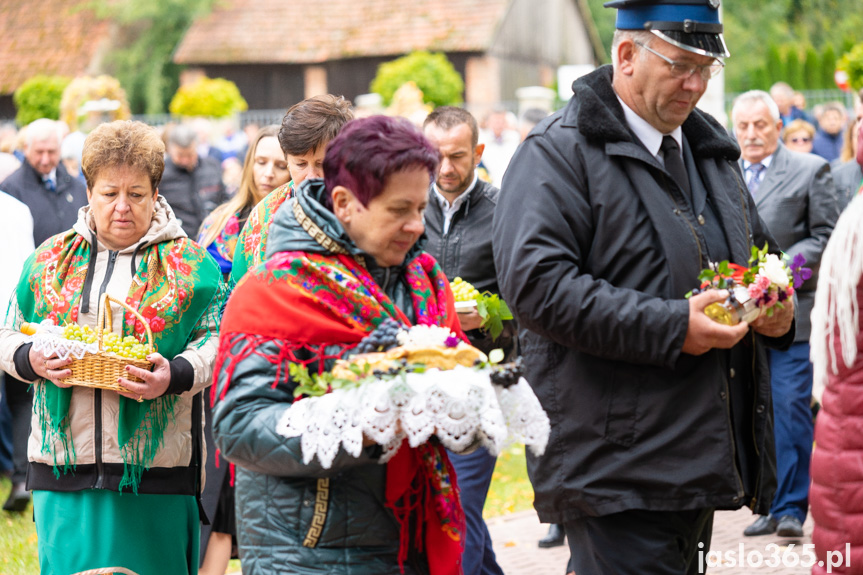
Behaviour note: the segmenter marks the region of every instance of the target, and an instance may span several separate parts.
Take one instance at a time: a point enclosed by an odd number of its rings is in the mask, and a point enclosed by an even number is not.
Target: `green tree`
[[[769,76],[771,84],[781,81],[787,81],[786,76],[785,63],[779,46],[775,44],[771,44],[768,49],[766,66]]]
[[[806,85],[803,75],[803,71],[798,52],[795,46],[788,46],[785,52],[785,77],[787,82],[796,89],[803,89]]]
[[[606,52],[606,54],[610,54],[612,40],[615,29],[616,14],[616,10],[607,8],[602,5],[609,0],[588,0],[587,4],[588,8]]]
[[[835,89],[836,87],[834,76],[836,68],[836,61],[837,59],[833,45],[828,43],[825,46],[822,52],[820,70],[821,74],[820,87],[822,89]]]
[[[753,89],[758,89],[766,91],[771,87],[770,76],[764,65],[755,69],[752,75],[752,85],[748,88]]]
[[[169,108],[170,112],[175,115],[188,116],[226,117],[249,108],[234,82],[221,78],[202,78],[192,84],[180,87],[172,99]]]
[[[122,38],[120,46],[115,46],[108,58],[107,65],[113,75],[119,79],[127,94],[133,113],[165,113],[171,97],[178,88],[180,67],[172,62],[172,56],[177,45],[194,20],[207,14],[217,0],[91,0],[85,7],[93,9],[98,17],[110,19],[120,27],[120,33],[115,37]]]
[[[812,45],[806,47],[803,65],[803,82],[800,87],[803,89],[823,89],[821,85],[822,77],[819,70],[820,60],[817,52]]]
[[[456,105],[461,104],[464,87],[463,79],[443,53],[430,53],[426,51],[416,51],[408,55],[380,65],[377,73],[370,86],[370,90],[381,95],[385,105],[389,105],[396,90],[408,81],[413,81],[423,93],[424,102],[435,106]]]
[[[44,118],[59,119],[60,113],[60,104],[64,90],[71,81],[69,77],[57,76],[37,75],[24,82],[13,94],[13,101],[17,110],[16,121],[21,127],[37,119]]]

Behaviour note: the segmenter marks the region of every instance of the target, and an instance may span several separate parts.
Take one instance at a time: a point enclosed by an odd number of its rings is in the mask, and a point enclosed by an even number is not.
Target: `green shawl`
[[[156,350],[169,360],[184,350],[199,329],[205,329],[211,319],[208,313],[215,298],[225,298],[219,267],[202,247],[183,237],[147,246],[137,252],[137,267],[126,302],[147,320],[151,329]],[[18,305],[25,321],[36,323],[48,318],[57,325],[76,323],[92,254],[92,246],[84,237],[72,230],[47,239],[26,262],[16,292]],[[144,470],[150,466],[162,441],[164,431],[173,412],[177,396],[165,396],[140,403],[121,396],[119,400],[118,437],[124,463],[124,473],[119,488],[130,486],[136,492]],[[43,434],[42,451],[53,453],[55,474],[60,477],[54,444],[58,441],[63,444],[66,456],[62,466],[64,474],[75,465],[74,448],[69,430],[68,412],[73,388],[60,388],[44,381],[36,389],[34,408],[41,423]],[[129,312],[124,314],[122,336],[133,335],[142,342],[146,341],[145,327]]]

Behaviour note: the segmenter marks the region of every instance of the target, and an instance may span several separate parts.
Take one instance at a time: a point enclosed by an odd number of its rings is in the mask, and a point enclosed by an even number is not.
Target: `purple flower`
[[[795,289],[799,287],[805,281],[811,278],[812,274],[812,269],[801,267],[806,263],[806,259],[800,252],[794,256],[790,268],[792,272],[793,285]]]
[[[451,348],[457,347],[460,341],[461,340],[457,337],[452,335],[448,337],[447,337],[444,342],[446,347]]]

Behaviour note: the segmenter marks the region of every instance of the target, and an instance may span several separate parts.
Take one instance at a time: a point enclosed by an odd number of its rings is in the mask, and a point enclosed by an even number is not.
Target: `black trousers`
[[[25,482],[28,464],[27,447],[28,442],[33,404],[33,390],[30,384],[16,379],[4,373],[6,400],[12,416],[13,446],[13,470],[10,478],[13,483],[21,483]]]
[[[701,564],[708,554],[713,526],[714,508],[685,511],[660,511],[632,510],[600,517],[590,517],[564,524],[571,553],[570,567],[578,575],[692,575],[704,573],[705,569]]]

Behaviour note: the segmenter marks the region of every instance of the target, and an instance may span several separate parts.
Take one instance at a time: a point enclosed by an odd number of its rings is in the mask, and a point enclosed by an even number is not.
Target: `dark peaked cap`
[[[717,58],[724,58],[730,56],[722,35],[723,27],[719,18],[719,0],[614,0],[603,4],[609,8],[617,8],[616,28],[622,30],[648,30],[668,42],[682,49],[701,55]]]

